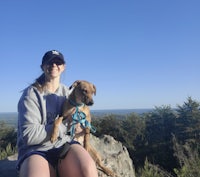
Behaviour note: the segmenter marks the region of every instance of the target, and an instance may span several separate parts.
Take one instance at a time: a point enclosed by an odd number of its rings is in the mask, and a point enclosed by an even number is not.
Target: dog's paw
[[[117,175],[112,171],[108,169],[107,170],[107,175],[113,177],[117,177]]]
[[[53,143],[57,140],[57,136],[53,135],[52,135],[50,139],[51,143]]]

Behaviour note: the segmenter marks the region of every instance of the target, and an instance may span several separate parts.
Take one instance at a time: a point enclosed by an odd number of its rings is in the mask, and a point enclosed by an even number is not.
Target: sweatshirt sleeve
[[[18,112],[19,126],[18,128],[25,144],[30,145],[37,145],[50,140],[50,134],[53,126],[51,122],[51,124],[47,124],[43,122],[43,116],[42,109],[41,107],[39,98],[37,94],[34,90],[35,89],[30,89],[30,90],[23,94],[18,104]]]

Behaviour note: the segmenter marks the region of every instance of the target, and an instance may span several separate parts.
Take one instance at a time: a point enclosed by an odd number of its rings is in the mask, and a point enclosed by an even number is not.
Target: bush
[[[200,164],[200,157],[198,152],[196,149],[192,149],[189,144],[181,145],[177,143],[175,136],[173,137],[174,147],[175,155],[177,158],[179,162],[180,167],[179,169],[175,168],[174,171],[177,176],[178,177],[188,177],[188,176],[192,177],[196,177],[200,176],[200,172],[199,168]]]
[[[146,159],[144,165],[145,166],[141,169],[139,169],[139,173],[136,175],[139,177],[172,177],[172,175],[167,172],[159,167],[158,165],[154,165],[149,162],[147,158]]]
[[[0,160],[5,159],[7,157],[16,153],[16,147],[12,147],[10,143],[5,147],[7,148],[3,149],[0,149]]]
[[[12,155],[12,154],[16,153],[16,145],[17,137],[17,133],[14,127],[12,127],[8,125],[3,121],[1,121],[0,124],[0,160],[4,159],[8,156]]]

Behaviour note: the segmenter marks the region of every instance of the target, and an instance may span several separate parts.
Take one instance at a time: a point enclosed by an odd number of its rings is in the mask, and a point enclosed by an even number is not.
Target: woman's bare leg
[[[62,177],[98,177],[97,172],[96,166],[93,160],[89,154],[82,146],[77,144],[72,144],[74,145],[71,145],[70,149],[65,158],[59,162],[58,167],[59,176]]]
[[[41,156],[39,155],[31,155],[31,156],[24,160],[24,161],[21,166],[19,176],[22,177],[56,177],[56,173],[54,169],[48,162],[48,161]]]

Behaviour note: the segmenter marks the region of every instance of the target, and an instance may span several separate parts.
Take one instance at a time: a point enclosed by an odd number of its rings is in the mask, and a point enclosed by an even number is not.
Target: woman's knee
[[[54,168],[50,165],[49,165],[48,161],[41,156],[39,155],[31,155],[31,156],[25,159],[20,168],[19,176],[22,177],[39,177],[37,176],[44,177],[56,177],[56,174]]]
[[[82,173],[86,175],[84,176],[90,176],[94,177],[97,172],[96,164],[95,163],[92,158],[87,158],[89,159],[85,159],[85,164],[84,162],[81,166]]]
[[[81,177],[87,176],[88,177],[96,177],[97,175],[97,171],[95,163],[89,154],[82,146],[78,145],[72,145],[67,155],[64,160],[61,161],[60,170],[58,170],[63,172],[63,170],[67,172],[68,174],[71,172],[74,173],[73,169],[74,170],[76,171],[77,177],[79,173]],[[65,165],[65,169],[64,167]],[[67,170],[66,168],[67,166]],[[70,169],[70,172],[69,171]]]

